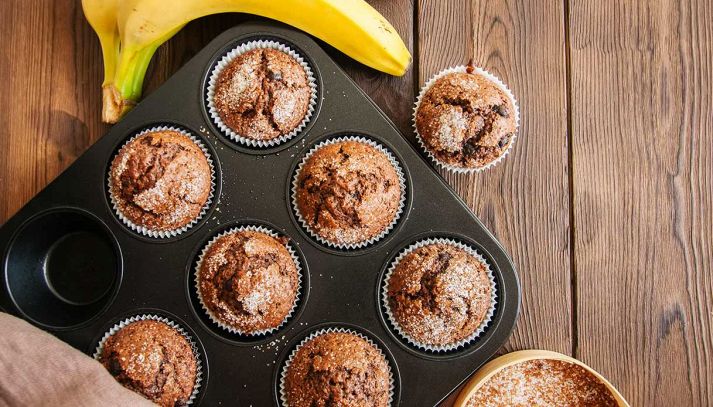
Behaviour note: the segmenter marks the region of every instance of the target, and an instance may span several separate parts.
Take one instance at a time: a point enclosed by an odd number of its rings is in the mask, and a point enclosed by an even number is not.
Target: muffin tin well
[[[128,316],[149,313],[168,317],[186,328],[203,353],[203,379],[197,405],[271,405],[277,403],[277,379],[286,354],[309,333],[329,326],[344,326],[366,334],[382,347],[397,374],[397,405],[435,405],[492,356],[507,339],[514,326],[519,309],[520,289],[514,266],[499,243],[377,107],[324,52],[311,38],[297,31],[274,23],[242,24],[218,36],[161,87],[151,94],[65,171],[0,228],[3,282],[0,286],[0,308],[52,332],[56,337],[91,355],[107,329]],[[382,275],[398,252],[413,242],[430,237],[448,237],[467,242],[488,260],[496,281],[498,299],[495,313],[484,333],[464,349],[433,355],[413,348],[398,337],[385,319],[379,296]],[[352,250],[329,248],[310,236],[297,220],[291,205],[291,180],[301,159],[314,145],[328,138],[345,135],[363,136],[385,146],[401,165],[406,187],[404,207],[398,222],[387,235],[367,247]],[[216,235],[239,225],[262,225],[288,238],[302,266],[302,290],[297,308],[285,324],[272,333],[251,337],[232,334],[215,325],[201,308],[195,293],[194,268],[202,247]],[[112,159],[124,142],[144,129],[158,126],[174,126],[188,131],[204,144],[213,161],[216,178],[213,200],[200,220],[180,235],[165,238],[146,237],[123,224],[113,211],[107,188],[107,174]],[[318,95],[313,114],[303,130],[282,144],[266,148],[246,146],[233,141],[216,127],[208,112],[205,98],[208,78],[218,60],[238,44],[265,39],[286,44],[303,58],[313,73]]]

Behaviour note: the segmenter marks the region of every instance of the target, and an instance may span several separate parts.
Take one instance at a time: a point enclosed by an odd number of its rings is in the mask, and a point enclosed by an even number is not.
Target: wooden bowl
[[[607,380],[597,372],[582,362],[563,354],[555,352],[543,350],[524,350],[510,353],[497,358],[489,362],[477,371],[460,393],[454,404],[454,407],[466,407],[468,399],[489,379],[503,368],[533,359],[545,359],[566,361],[581,366],[590,372],[608,388],[620,407],[631,407],[616,388]]]

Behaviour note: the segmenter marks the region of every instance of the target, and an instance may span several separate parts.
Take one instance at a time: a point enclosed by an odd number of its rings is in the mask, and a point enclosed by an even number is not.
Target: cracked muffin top
[[[498,159],[508,148],[517,129],[516,114],[514,103],[502,89],[492,81],[479,73],[449,73],[438,79],[424,94],[416,114],[415,121],[418,132],[427,148],[439,162],[463,168],[480,168]]]
[[[198,271],[198,286],[203,304],[214,318],[223,324],[244,333],[251,333],[279,327],[291,310],[296,300],[298,288],[298,272],[296,264],[286,247],[287,242],[258,231],[243,230],[221,236],[210,245]]]
[[[199,216],[209,197],[211,186],[212,172],[206,157],[202,150],[186,135],[174,130],[161,130],[146,133],[136,138],[123,147],[113,160],[110,171],[111,190],[119,212],[133,223],[151,230],[163,231],[180,229],[190,223]]]
[[[321,146],[311,155],[301,169],[297,180],[296,197],[297,209],[311,231],[334,245],[360,244],[377,236],[389,227],[395,219],[401,204],[402,191],[399,176],[391,161],[384,153],[372,145],[357,141],[347,140]]]
[[[388,281],[387,290],[388,304],[396,323],[406,335],[419,343],[432,346],[445,346],[455,344],[466,339],[476,332],[492,305],[490,280],[485,266],[480,260],[461,248],[448,244],[436,243],[419,247],[403,257],[396,266]]]
[[[163,322],[149,319],[130,323],[115,333],[106,340],[99,360],[109,372],[125,387],[142,395],[153,402],[166,407],[185,406],[190,398],[196,381],[197,363],[190,344],[177,330]]]
[[[468,400],[467,407],[532,407],[565,406],[616,407],[618,403],[605,384],[593,374],[583,367],[566,361],[550,359],[534,359],[508,366],[499,371],[485,382]]]
[[[390,393],[392,385],[390,371],[387,360],[376,347],[357,335],[349,333],[332,332],[322,334],[312,339],[299,348],[287,370],[284,385],[287,403],[291,407],[331,406],[352,407],[380,407],[389,405]]]
[[[312,92],[305,70],[293,57],[278,50],[267,48],[258,48],[246,52],[231,60],[219,74],[216,83],[213,102],[222,122],[240,136],[255,140],[271,140],[290,133],[303,121],[309,108]]]

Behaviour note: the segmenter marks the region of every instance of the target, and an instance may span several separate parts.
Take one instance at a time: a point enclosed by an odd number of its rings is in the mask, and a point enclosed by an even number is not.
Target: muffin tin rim
[[[333,255],[354,257],[368,254],[382,247],[393,239],[407,221],[411,212],[413,197],[413,185],[410,172],[401,155],[393,148],[392,144],[375,134],[368,131],[347,128],[327,132],[315,137],[303,146],[296,153],[286,177],[286,203],[292,224],[309,243],[321,251]],[[402,200],[403,204],[400,215],[396,222],[386,234],[380,239],[363,247],[351,249],[331,247],[320,242],[314,237],[302,226],[293,203],[293,183],[295,179],[297,170],[306,154],[310,152],[314,147],[323,142],[341,137],[352,137],[363,137],[383,146],[395,159],[400,167],[405,186],[405,196]]]
[[[179,120],[172,119],[151,121],[140,126],[133,126],[126,131],[122,132],[123,136],[119,142],[113,145],[111,154],[106,163],[103,178],[103,198],[105,205],[112,217],[124,232],[131,237],[149,243],[174,243],[190,236],[205,225],[218,205],[221,198],[223,179],[222,166],[216,149],[209,141],[204,132],[198,131],[191,125]],[[133,230],[121,220],[112,203],[110,190],[108,182],[113,161],[123,147],[133,138],[137,137],[141,132],[164,126],[177,128],[179,130],[183,130],[200,140],[212,158],[213,178],[213,188],[212,201],[200,219],[199,219],[185,231],[174,236],[166,237],[152,237]]]
[[[217,339],[232,346],[251,347],[268,343],[280,335],[290,331],[300,319],[309,299],[311,288],[310,272],[308,262],[301,248],[285,230],[270,222],[260,219],[246,217],[233,220],[221,225],[217,228],[211,229],[209,234],[198,240],[196,246],[191,250],[184,271],[184,293],[186,304],[201,327],[207,332]],[[220,234],[240,226],[262,226],[290,239],[289,243],[300,263],[302,280],[300,288],[301,292],[297,299],[297,305],[290,316],[275,330],[266,334],[254,335],[246,335],[230,333],[211,321],[207,314],[203,310],[195,288],[195,279],[196,265],[203,248],[214,238]],[[208,321],[202,319],[204,313]],[[240,339],[233,339],[228,336],[234,336]]]
[[[64,332],[75,331],[86,327],[94,323],[101,317],[105,315],[114,303],[120,291],[124,276],[124,261],[122,248],[115,234],[105,221],[98,216],[88,210],[78,206],[72,205],[55,205],[47,208],[35,213],[22,221],[10,237],[7,247],[3,252],[2,271],[2,281],[3,287],[14,309],[25,318],[32,323],[45,329],[56,332]],[[65,212],[75,212],[88,217],[98,223],[111,239],[112,247],[115,253],[117,260],[117,271],[116,280],[108,292],[110,294],[105,305],[94,315],[82,322],[69,326],[64,327],[42,323],[36,319],[29,316],[18,304],[10,288],[10,283],[8,277],[8,263],[12,249],[21,232],[30,224],[38,219],[55,212]]]
[[[312,129],[320,114],[323,100],[323,83],[321,71],[309,53],[282,34],[260,30],[251,33],[247,33],[233,38],[227,42],[211,55],[201,75],[201,87],[198,95],[201,115],[207,127],[221,143],[240,153],[257,156],[273,155],[296,145],[310,135]],[[260,40],[270,40],[283,43],[303,58],[305,62],[310,68],[315,81],[316,89],[315,103],[313,112],[302,130],[286,141],[269,147],[255,147],[244,145],[238,142],[234,141],[217,126],[212,118],[208,107],[207,96],[210,78],[214,69],[220,60],[232,50],[242,44]]]

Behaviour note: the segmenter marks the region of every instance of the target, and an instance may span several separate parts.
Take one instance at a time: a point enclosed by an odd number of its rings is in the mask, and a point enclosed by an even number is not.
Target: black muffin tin
[[[310,332],[328,326],[346,326],[368,335],[384,347],[393,367],[396,381],[394,404],[409,406],[434,406],[494,354],[509,337],[519,311],[520,289],[514,266],[499,243],[376,106],[310,37],[275,23],[243,24],[221,34],[92,146],[0,229],[0,244],[4,277],[0,293],[0,307],[53,333],[58,338],[91,355],[103,333],[120,320],[138,314],[159,314],[184,325],[204,351],[204,380],[196,404],[262,406],[278,403],[277,388],[280,368],[290,350]],[[384,318],[378,295],[382,274],[399,250],[418,240],[429,237],[448,237],[470,244],[482,253],[495,273],[498,293],[496,312],[485,333],[468,347],[450,353],[427,353],[412,347],[395,335]],[[377,243],[360,250],[338,250],[324,247],[310,237],[295,220],[290,201],[290,184],[297,161],[318,141],[340,135],[361,135],[377,141],[390,149],[400,162],[406,177],[408,198],[402,216],[394,230]],[[214,325],[204,316],[193,291],[193,269],[202,246],[221,230],[244,224],[265,225],[289,236],[303,263],[303,289],[298,309],[286,325],[274,334],[258,337],[232,336]],[[107,194],[107,173],[111,159],[127,139],[144,129],[161,125],[179,126],[204,141],[214,159],[218,179],[212,205],[200,222],[179,236],[165,239],[144,237],[127,228],[113,212]],[[239,146],[220,133],[206,112],[205,85],[215,62],[236,45],[245,41],[265,38],[284,42],[307,59],[319,84],[317,109],[306,129],[289,142],[266,150]]]

